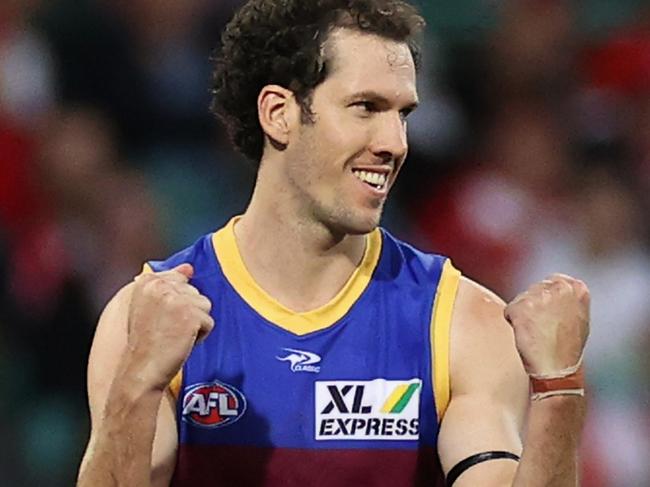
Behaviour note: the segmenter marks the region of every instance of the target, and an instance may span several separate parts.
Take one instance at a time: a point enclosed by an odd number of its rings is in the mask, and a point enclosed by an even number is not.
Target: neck
[[[325,224],[310,217],[298,198],[285,188],[279,190],[271,184],[266,176],[260,177],[248,208],[235,227],[235,235],[238,247],[247,269],[259,286],[287,308],[297,312],[303,312],[318,308],[331,300],[345,284],[362,260],[366,244],[366,235],[340,235],[328,228]]]

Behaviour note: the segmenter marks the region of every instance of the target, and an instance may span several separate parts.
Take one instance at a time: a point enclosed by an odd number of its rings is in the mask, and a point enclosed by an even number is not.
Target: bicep
[[[119,291],[106,307],[99,320],[90,353],[87,374],[88,398],[93,432],[101,427],[104,409],[112,383],[128,342],[128,313],[133,285],[129,284]],[[170,391],[167,391],[159,407],[152,454],[152,481],[154,486],[168,486],[173,473],[177,448],[177,439],[175,409],[175,399]]]
[[[441,462],[446,475],[458,463],[476,454],[493,451],[503,451],[520,455],[522,450],[521,433],[528,401],[528,381],[516,349],[512,330],[503,317],[503,303],[500,299],[474,283],[464,280],[459,287],[451,326],[450,365],[451,400],[442,421],[439,434],[438,447]],[[511,459],[499,459],[480,463],[466,470],[454,483],[454,487],[481,485],[485,487],[511,485],[518,464]]]
[[[463,460],[479,453],[494,451],[505,451],[520,455],[522,448],[519,427],[518,415],[508,407],[487,396],[467,396],[453,397],[446,412],[440,428],[438,446],[441,463],[446,475],[456,465]],[[454,487],[466,487],[480,485],[487,487],[495,486],[510,485],[515,474],[517,463],[508,459],[485,461],[468,469],[454,482]]]

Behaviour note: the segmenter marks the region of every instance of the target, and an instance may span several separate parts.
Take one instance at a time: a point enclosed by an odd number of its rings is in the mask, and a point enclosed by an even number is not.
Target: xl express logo
[[[183,398],[183,406],[182,419],[200,427],[213,428],[225,426],[233,423],[242,417],[246,409],[246,400],[242,393],[234,387],[218,381],[200,384],[189,387]]]
[[[419,410],[421,386],[421,379],[401,381],[376,379],[371,381],[316,381],[315,386],[315,407],[316,411],[315,436],[316,440],[414,440],[419,438]]]

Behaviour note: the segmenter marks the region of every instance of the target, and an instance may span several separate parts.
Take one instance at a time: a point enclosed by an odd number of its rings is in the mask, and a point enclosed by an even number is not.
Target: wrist
[[[585,393],[585,382],[584,369],[581,357],[576,365],[562,370],[552,374],[529,374],[530,381],[531,399],[537,401],[552,397],[563,396],[578,396],[583,397]]]
[[[544,373],[529,373],[531,398],[532,401],[538,401],[552,397],[563,396],[573,396],[584,397],[585,393],[585,374],[583,365],[584,349],[577,362],[573,365],[557,371]]]
[[[121,361],[116,378],[124,382],[125,386],[140,394],[159,392],[160,393],[164,392],[169,385],[174,375],[168,378],[165,374],[161,374],[159,365],[145,354],[137,350],[127,350]]]
[[[130,404],[136,404],[148,398],[154,399],[158,397],[162,398],[166,385],[162,385],[161,381],[152,380],[151,375],[146,372],[146,368],[127,359],[122,362],[111,385],[111,393],[120,396],[122,400]]]
[[[551,396],[542,400],[530,402],[530,413],[537,418],[545,418],[549,420],[554,417],[553,421],[562,420],[561,422],[567,421],[567,424],[573,425],[567,431],[576,429],[581,431],[587,408],[587,401],[586,397],[577,395],[559,395],[557,396]]]
[[[587,400],[585,396],[575,395],[558,395],[556,396],[550,396],[542,400],[534,401],[530,402],[531,413],[539,417],[554,418],[571,418],[572,424],[575,424],[581,430],[582,424],[587,408]]]
[[[531,378],[542,379],[549,379],[564,378],[577,372],[582,366],[584,358],[584,349],[577,361],[573,362],[573,365],[563,367],[563,368],[556,366],[536,367],[534,371],[527,369],[528,374]]]

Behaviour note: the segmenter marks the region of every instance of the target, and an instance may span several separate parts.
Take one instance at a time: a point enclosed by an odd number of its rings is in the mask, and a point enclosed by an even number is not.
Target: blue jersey
[[[363,260],[338,295],[329,303],[313,311],[296,314],[265,293],[249,275],[237,248],[234,235],[235,218],[225,228],[201,238],[192,246],[165,261],[148,264],[155,271],[167,270],[187,261],[196,269],[191,284],[211,300],[215,328],[205,341],[196,345],[172,387],[177,395],[179,450],[173,486],[383,486],[444,485],[436,448],[439,424],[449,399],[449,328],[459,275],[447,258],[421,252],[378,229],[368,235]]]

